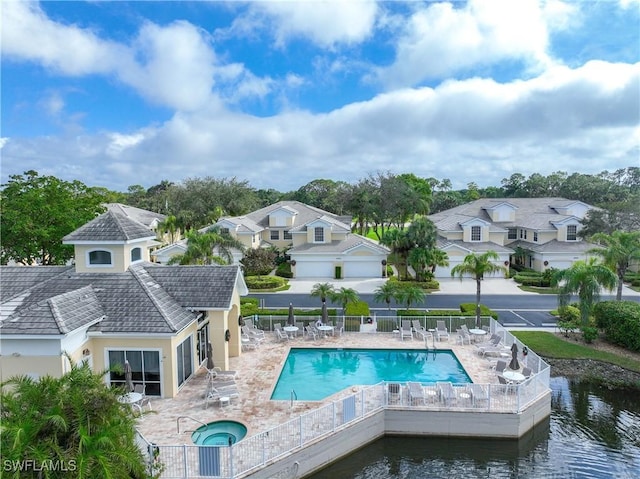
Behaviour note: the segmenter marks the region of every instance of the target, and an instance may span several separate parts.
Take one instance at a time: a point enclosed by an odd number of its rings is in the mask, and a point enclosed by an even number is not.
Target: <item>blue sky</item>
[[[4,1],[0,7],[2,49],[1,180],[28,170],[121,191],[137,183],[147,188],[165,179],[176,182],[192,177],[238,178],[256,187],[290,191],[320,177],[353,183],[375,171],[410,172],[422,177],[449,178],[457,189],[472,181],[481,186],[495,186],[515,172],[548,174],[557,171],[592,173],[640,165],[640,0],[575,1],[483,0],[461,2],[302,1],[167,2],[155,1],[34,2]]]

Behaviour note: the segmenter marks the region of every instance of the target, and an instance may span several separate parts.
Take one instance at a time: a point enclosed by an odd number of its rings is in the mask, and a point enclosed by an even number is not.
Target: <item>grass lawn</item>
[[[562,359],[591,359],[606,362],[620,366],[633,371],[640,372],[640,361],[610,352],[598,350],[587,345],[576,344],[565,340],[549,332],[525,331],[512,331],[512,334],[538,354],[544,357]]]

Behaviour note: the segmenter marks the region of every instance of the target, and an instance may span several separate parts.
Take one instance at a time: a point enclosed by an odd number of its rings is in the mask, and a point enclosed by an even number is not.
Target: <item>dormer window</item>
[[[567,228],[567,241],[576,241],[577,239],[577,225],[568,225]]]
[[[88,263],[89,265],[100,266],[112,266],[112,256],[111,252],[104,250],[95,250],[88,253],[89,260]]]
[[[476,242],[482,241],[481,240],[481,227],[479,226],[472,226],[471,229],[471,241]]]
[[[314,242],[319,243],[324,243],[324,228],[322,227],[315,227],[314,230]]]
[[[221,235],[229,235],[230,233],[230,232],[229,228],[223,227],[222,226],[219,230]]]
[[[131,250],[131,263],[139,261],[143,260],[142,259],[142,250],[140,247],[136,247]]]

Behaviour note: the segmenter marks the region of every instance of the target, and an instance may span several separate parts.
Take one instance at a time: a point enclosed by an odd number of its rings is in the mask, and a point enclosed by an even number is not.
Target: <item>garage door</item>
[[[382,276],[382,266],[381,262],[376,260],[377,261],[361,262],[344,262],[344,279],[355,278],[377,278]]]
[[[296,260],[296,278],[334,278],[333,264],[328,261],[306,261]]]

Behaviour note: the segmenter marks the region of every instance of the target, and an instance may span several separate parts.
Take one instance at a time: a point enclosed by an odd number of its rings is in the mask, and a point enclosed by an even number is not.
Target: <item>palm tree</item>
[[[229,264],[233,263],[233,249],[245,251],[244,244],[227,233],[221,233],[219,226],[215,226],[202,233],[191,230],[186,234],[187,240],[187,249],[184,254],[175,256],[170,260],[169,264],[179,264],[183,265],[196,264],[200,265],[223,264]]]
[[[569,268],[555,272],[552,278],[552,286],[559,286],[558,300],[560,307],[566,307],[569,303],[572,295],[577,294],[579,298],[579,308],[582,322],[584,326],[588,326],[588,321],[594,305],[598,302],[601,289],[604,288],[611,290],[615,289],[617,282],[617,276],[611,269],[604,264],[597,262],[596,258],[590,258],[587,262],[583,261],[577,261]]]
[[[25,376],[14,376],[2,384],[1,395],[2,411],[2,433],[0,437],[3,459],[17,463],[31,460],[40,465],[47,459],[66,466],[68,472],[61,474],[60,470],[43,470],[41,477],[110,477],[116,479],[142,478],[147,477],[145,461],[135,441],[135,419],[131,408],[126,408],[116,400],[121,391],[107,386],[104,382],[104,373],[94,373],[86,363],[79,366],[72,362],[70,371],[58,379],[48,376],[35,380]],[[13,477],[23,477],[18,470]]]
[[[449,259],[447,253],[439,249],[435,248],[435,249],[430,250],[431,254],[431,261],[429,262],[429,266],[432,274],[435,274],[436,268],[439,267],[445,267],[449,266]]]
[[[326,283],[316,283],[312,288],[310,294],[313,297],[319,297],[324,304],[329,296],[330,297],[335,291],[333,285],[330,283],[324,282]]]
[[[349,303],[355,303],[359,301],[359,296],[355,289],[342,287],[338,290],[333,291],[330,296],[331,301],[335,302],[340,304],[343,310],[343,314],[345,314],[346,308]]]
[[[168,215],[165,220],[158,225],[157,230],[162,240],[164,240],[165,234],[169,234],[169,243],[171,244],[175,243],[177,235],[178,230],[179,230],[177,218],[173,215]]]
[[[485,275],[499,272],[503,272],[506,276],[508,272],[505,267],[492,262],[500,259],[496,252],[490,250],[481,254],[470,254],[465,257],[463,262],[453,267],[451,271],[451,277],[458,276],[461,281],[463,277],[468,275],[475,279],[476,283],[476,327],[481,327],[480,314],[481,282]]]
[[[407,256],[413,245],[406,231],[398,229],[386,231],[380,241],[380,243],[390,248],[393,254],[395,254],[398,268],[400,274],[404,273],[403,277],[406,279],[408,277]]]
[[[374,300],[377,302],[383,302],[387,303],[389,311],[390,309],[391,300],[396,298],[396,294],[398,289],[398,286],[395,281],[387,281],[376,289],[374,292]]]
[[[416,304],[424,302],[426,296],[424,291],[422,288],[415,286],[407,286],[399,288],[398,289],[395,297],[398,302],[406,305],[406,309],[408,310],[412,304]]]
[[[622,290],[624,281],[624,277],[632,261],[640,261],[640,232],[636,231],[632,232],[615,231],[610,235],[603,233],[597,233],[592,236],[590,240],[600,243],[604,246],[592,249],[588,252],[600,256],[603,260],[604,264],[611,268],[617,275],[618,281],[617,285],[616,300],[621,302],[622,298]]]

